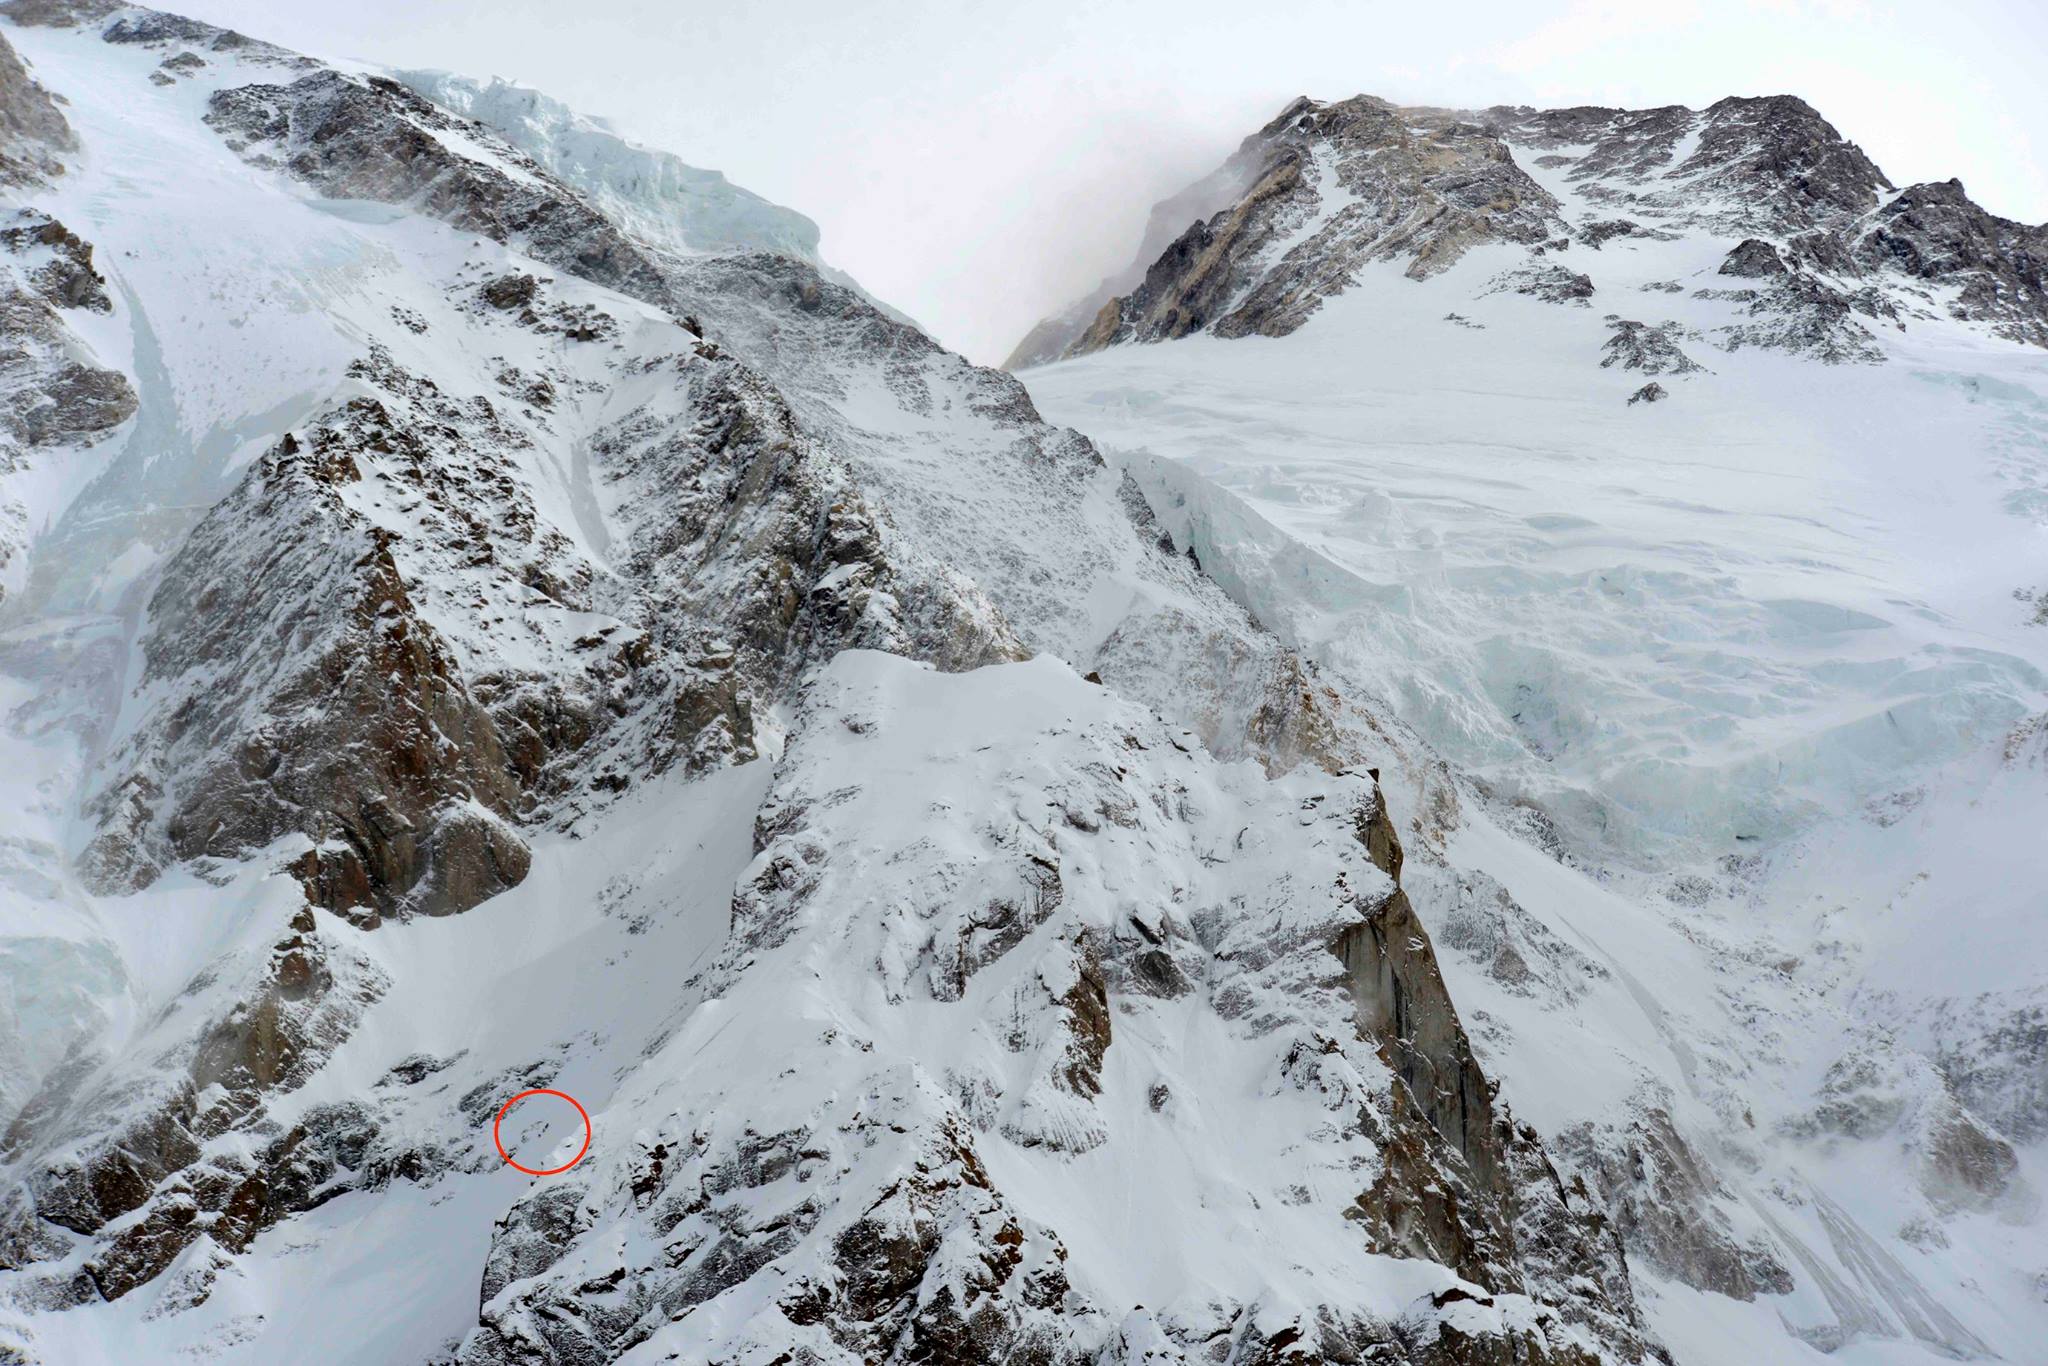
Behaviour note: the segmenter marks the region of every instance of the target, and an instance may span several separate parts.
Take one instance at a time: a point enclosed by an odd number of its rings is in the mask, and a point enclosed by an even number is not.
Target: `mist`
[[[373,0],[346,6],[191,0],[190,13],[313,53],[396,66],[433,66],[530,85],[817,220],[825,258],[975,361],[999,363],[1029,326],[1130,262],[1151,205],[1206,173],[1296,94],[1336,99],[1363,91],[1405,102],[1473,107],[1496,103],[1706,104],[1729,94],[1798,93],[1868,151],[1897,184],[1956,176],[1991,211],[2033,223],[2048,218],[2048,173],[2038,159],[2038,130],[2048,125],[2048,11],[2021,0],[1972,0],[1936,7],[1844,0],[1745,0],[1648,6],[1591,0],[1547,7],[1487,2],[1450,9],[1305,0],[1255,5],[1209,0],[1137,0],[1111,7],[904,0],[865,5],[793,0],[771,6],[619,0],[465,0],[428,6]]]

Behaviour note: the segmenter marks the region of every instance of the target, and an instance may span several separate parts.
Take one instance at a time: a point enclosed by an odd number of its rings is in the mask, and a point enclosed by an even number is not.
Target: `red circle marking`
[[[593,1132],[589,1115],[575,1098],[562,1091],[545,1088],[536,1088],[517,1093],[502,1105],[493,1123],[493,1139],[501,1158],[509,1165],[526,1174],[537,1176],[560,1174],[577,1165],[587,1153],[592,1141]],[[527,1097],[537,1095],[557,1096],[571,1104],[582,1119],[585,1129],[585,1138],[582,1146],[568,1162],[560,1166],[547,1169],[536,1169],[524,1166],[510,1157],[503,1144],[499,1132],[504,1116],[514,1104]]]

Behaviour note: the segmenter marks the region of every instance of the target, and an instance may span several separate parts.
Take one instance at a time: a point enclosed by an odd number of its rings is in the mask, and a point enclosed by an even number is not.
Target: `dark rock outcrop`
[[[171,860],[241,857],[294,833],[311,843],[294,868],[320,905],[371,919],[408,910],[439,914],[463,909],[525,876],[525,847],[506,823],[519,811],[520,795],[491,718],[475,697],[441,634],[423,618],[393,553],[393,538],[348,506],[342,489],[364,476],[350,446],[419,442],[375,399],[349,403],[303,441],[288,434],[194,532],[167,569],[151,603],[152,631],[144,646],[145,682],[159,691],[162,725],[146,729],[93,807],[104,829],[83,862],[103,887],[143,887]]]
[[[63,172],[63,156],[77,149],[77,137],[47,91],[29,73],[11,44],[0,36],[0,185],[22,186],[44,183]]]
[[[1722,1206],[1730,1200],[1710,1166],[1686,1143],[1664,1109],[1649,1107],[1618,1132],[1599,1131],[1587,1123],[1561,1136],[1559,1148],[1591,1181],[1627,1248],[1661,1274],[1695,1287],[1744,1301],[1761,1294],[1789,1294],[1795,1282],[1773,1248],[1764,1240],[1739,1241]]]
[[[1626,370],[1638,370],[1648,374],[1683,374],[1699,372],[1703,368],[1678,346],[1677,339],[1685,334],[1681,324],[1669,321],[1657,326],[1610,316],[1608,323],[1611,335],[1603,347],[1602,368],[1619,367]]]
[[[1495,284],[1562,303],[1591,293],[1592,279],[1533,259],[1576,241],[1596,249],[1618,238],[1672,239],[1682,231],[1740,238],[1719,272],[1769,287],[1704,295],[1746,305],[1752,319],[1719,331],[1724,345],[1783,349],[1831,363],[1883,359],[1870,330],[1844,318],[1850,312],[1895,323],[1924,309],[1928,280],[1956,288],[1948,312],[2015,341],[2048,346],[2048,228],[2001,220],[1970,201],[1957,181],[1893,190],[1885,174],[1804,100],[1783,96],[1723,99],[1703,110],[1497,107],[1476,113],[1396,108],[1366,95],[1329,105],[1298,99],[1204,184],[1240,184],[1237,200],[1168,241],[1147,242],[1127,292],[1094,296],[1046,321],[1018,349],[1011,362],[1028,365],[1121,343],[1165,340],[1203,330],[1225,337],[1290,333],[1371,261],[1406,260],[1410,277],[1428,276],[1480,240],[1522,244],[1533,260],[1496,277]],[[1553,199],[1518,168],[1510,143],[1611,214],[1567,229]]]
[[[1375,865],[1395,881],[1395,890],[1331,947],[1342,962],[1360,1036],[1374,1041],[1398,1079],[1393,1131],[1383,1142],[1383,1174],[1350,1214],[1367,1225],[1384,1251],[1440,1261],[1493,1291],[1535,1294],[1572,1322],[1588,1327],[1625,1361],[1662,1354],[1642,1332],[1620,1240],[1584,1183],[1562,1181],[1533,1130],[1515,1123],[1479,1066],[1435,959],[1434,948],[1400,883],[1403,855],[1396,828],[1375,785],[1372,802],[1355,815],[1356,835]],[[1485,1360],[1465,1354],[1448,1360]]]
[[[2002,337],[2048,347],[2048,225],[2029,226],[1991,215],[1968,198],[1959,180],[1910,186],[1872,215],[1850,248],[1860,263],[1873,270],[1897,269],[1917,279],[1943,282],[1961,288],[1951,310],[1956,317],[1986,322]]]
[[[514,246],[551,265],[640,298],[662,295],[661,274],[651,254],[525,156],[473,121],[458,119],[393,80],[320,69],[285,85],[254,85],[218,91],[209,101],[208,121],[239,153],[256,164],[276,166],[329,197],[403,204],[457,227]],[[528,173],[518,180],[485,158],[508,160]],[[466,141],[479,150],[473,157],[455,150]]]
[[[1793,231],[1839,225],[1876,207],[1881,191],[1892,188],[1889,181],[1856,144],[1847,141],[1812,106],[1792,95],[1729,98],[1711,105],[1698,117],[1698,146],[1671,172],[1696,187],[1726,192],[1755,221],[1765,221]]]
[[[47,214],[23,207],[0,228],[0,474],[12,473],[39,461],[65,458],[65,449],[92,446],[122,426],[136,411],[139,399],[127,376],[104,366],[64,316],[75,311],[108,312],[113,305],[93,264],[93,247]],[[0,497],[0,571],[6,571],[33,534],[25,509],[9,497]]]
[[[101,367],[65,322],[59,310],[111,311],[103,277],[93,268],[93,247],[47,214],[23,208],[0,232],[0,334],[0,437],[30,447],[90,442],[130,418],[138,404],[134,389],[124,374]],[[9,457],[0,449],[0,464]]]
[[[1151,266],[1135,292],[1109,301],[1063,354],[1080,355],[1122,341],[1158,341],[1206,330],[1221,336],[1284,335],[1298,329],[1328,296],[1343,292],[1370,261],[1405,260],[1411,278],[1432,276],[1481,241],[1537,243],[1564,232],[1554,199],[1521,171],[1498,138],[1461,116],[1431,109],[1403,109],[1369,96],[1328,104],[1299,98],[1241,148],[1235,162],[1260,167],[1236,205],[1187,229]]]
[[[1744,278],[1763,278],[1785,274],[1787,268],[1776,247],[1769,243],[1756,238],[1747,238],[1731,250],[1718,269],[1717,273]]]
[[[350,1140],[322,1118],[281,1137],[262,1115],[266,1097],[301,1085],[349,1032],[386,985],[378,969],[327,940],[309,908],[299,911],[266,958],[254,964],[243,1003],[218,1018],[195,1021],[140,1098],[127,1078],[59,1069],[9,1126],[0,1152],[28,1175],[0,1206],[0,1266],[33,1268],[85,1248],[86,1254],[75,1275],[54,1270],[40,1279],[40,1295],[53,1306],[120,1297],[159,1276],[184,1249],[206,1234],[233,1253],[263,1228],[341,1192],[321,1178],[291,1177],[306,1155]],[[80,1148],[51,1147],[49,1135],[107,1125]],[[212,1141],[233,1131],[238,1138],[220,1146]],[[353,1131],[367,1128],[359,1113]]]

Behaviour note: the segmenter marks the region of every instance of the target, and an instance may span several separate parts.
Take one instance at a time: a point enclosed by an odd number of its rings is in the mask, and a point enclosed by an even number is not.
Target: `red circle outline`
[[[547,1176],[565,1172],[579,1163],[589,1150],[593,1137],[592,1121],[584,1108],[574,1097],[562,1091],[546,1088],[535,1088],[517,1093],[505,1102],[498,1112],[493,1124],[493,1140],[502,1159],[510,1166],[521,1172],[535,1176]],[[535,1169],[524,1166],[509,1156],[500,1137],[500,1126],[505,1115],[514,1104],[527,1097],[536,1095],[552,1095],[568,1101],[583,1120],[586,1133],[583,1145],[567,1163],[551,1169]]]

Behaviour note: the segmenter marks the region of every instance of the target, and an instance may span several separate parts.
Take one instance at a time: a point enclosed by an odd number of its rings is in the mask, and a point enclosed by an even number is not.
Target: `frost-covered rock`
[[[1771,289],[1718,295],[1769,321],[1725,326],[1722,345],[1781,348],[1829,362],[1882,359],[1866,328],[1843,317],[1850,311],[1887,321],[1932,316],[1928,284],[1940,286],[1944,312],[2011,339],[2041,345],[2048,306],[2040,228],[1999,219],[1969,201],[1958,181],[1896,190],[1866,155],[1802,100],[1791,96],[1724,99],[1704,110],[1498,107],[1476,112],[1397,108],[1365,95],[1336,104],[1296,101],[1201,184],[1155,208],[1196,222],[1170,241],[1151,231],[1117,298],[1099,292],[1041,324],[1011,358],[1011,365],[1039,364],[1127,341],[1155,341],[1203,331],[1226,337],[1290,333],[1372,261],[1407,261],[1406,276],[1426,282],[1476,244],[1509,243],[1528,258],[1498,275],[1494,284],[1556,302],[1584,301],[1606,271],[1578,272],[1543,258],[1578,241],[1598,252],[1605,244],[1729,240],[1720,274],[1777,282]],[[1217,212],[1212,195],[1234,189],[1237,197]]]
[[[810,219],[732,184],[721,172],[692,167],[670,153],[630,143],[597,120],[587,118],[541,92],[498,79],[485,82],[443,71],[408,70],[392,73],[398,81],[430,101],[487,127],[563,181],[583,192],[606,217],[644,242],[681,252],[781,252],[816,263],[820,231]]]
[[[1090,1170],[1147,1184],[1184,1255],[1217,1259],[1207,1290],[1148,1305],[1154,1349],[1196,1354],[1216,1323],[1280,1291],[1276,1281],[1226,1252],[1243,1220],[1278,1218],[1319,1240],[1356,1278],[1298,1311],[1397,1360],[1479,1361],[1515,1342],[1528,1361],[1639,1360],[1644,1351],[1625,1270],[1584,1190],[1564,1191],[1534,1138],[1495,1111],[1412,913],[1394,881],[1400,849],[1369,780],[1304,772],[1270,783],[1251,764],[1221,765],[1155,719],[1047,659],[948,677],[886,656],[847,652],[811,682],[757,820],[756,853],[732,900],[733,933],[700,983],[708,1002],[656,1060],[687,1071],[681,1086],[635,1099],[636,1138],[571,1185],[535,1190],[498,1229],[485,1278],[483,1326],[463,1345],[463,1361],[512,1362],[533,1351],[604,1361],[638,1345],[709,1359],[799,1342],[823,1360],[958,1359],[1089,1360],[1130,1340],[1133,1305],[1113,1298],[1119,1260],[1166,1231],[1135,1225],[1079,1248],[1059,1231],[1085,1215]],[[1439,1297],[1480,1306],[1451,1356],[1411,1352],[1392,1322],[1410,1309],[1372,1290],[1375,1254],[1439,1260],[1486,1290]],[[1257,1126],[1200,1116],[1220,1069],[1242,1074],[1257,1096]],[[1182,1162],[1148,1171],[1153,1134],[1178,1136]],[[1301,1201],[1300,1182],[1348,1186],[1353,1203]],[[1197,1194],[1221,1182],[1246,1194],[1220,1203]]]
[[[1503,144],[1469,121],[1434,110],[1401,109],[1369,96],[1325,105],[1305,98],[1293,102],[1234,155],[1235,166],[1259,165],[1236,205],[1190,227],[1151,265],[1137,291],[1104,304],[1093,320],[1060,354],[1081,355],[1118,342],[1164,340],[1206,330],[1220,336],[1285,335],[1301,326],[1326,297],[1342,292],[1368,262],[1405,261],[1411,279],[1437,274],[1475,244],[1498,241],[1536,243],[1564,230],[1552,198],[1518,169]]]
[[[1683,326],[1671,321],[1655,325],[1610,316],[1608,324],[1611,334],[1603,350],[1602,368],[1619,367],[1626,370],[1638,370],[1648,374],[1684,374],[1698,372],[1703,368],[1676,344],[1684,335]]]
[[[0,184],[21,185],[41,183],[62,172],[62,156],[77,149],[77,139],[63,115],[50,98],[49,92],[30,75],[13,46],[0,36]]]
[[[22,553],[36,530],[23,499],[27,489],[46,481],[52,468],[78,458],[76,452],[105,440],[135,414],[138,398],[128,375],[109,367],[73,324],[73,315],[112,312],[104,280],[93,265],[93,246],[40,209],[22,207],[0,229],[0,605],[23,586],[26,576]]]

